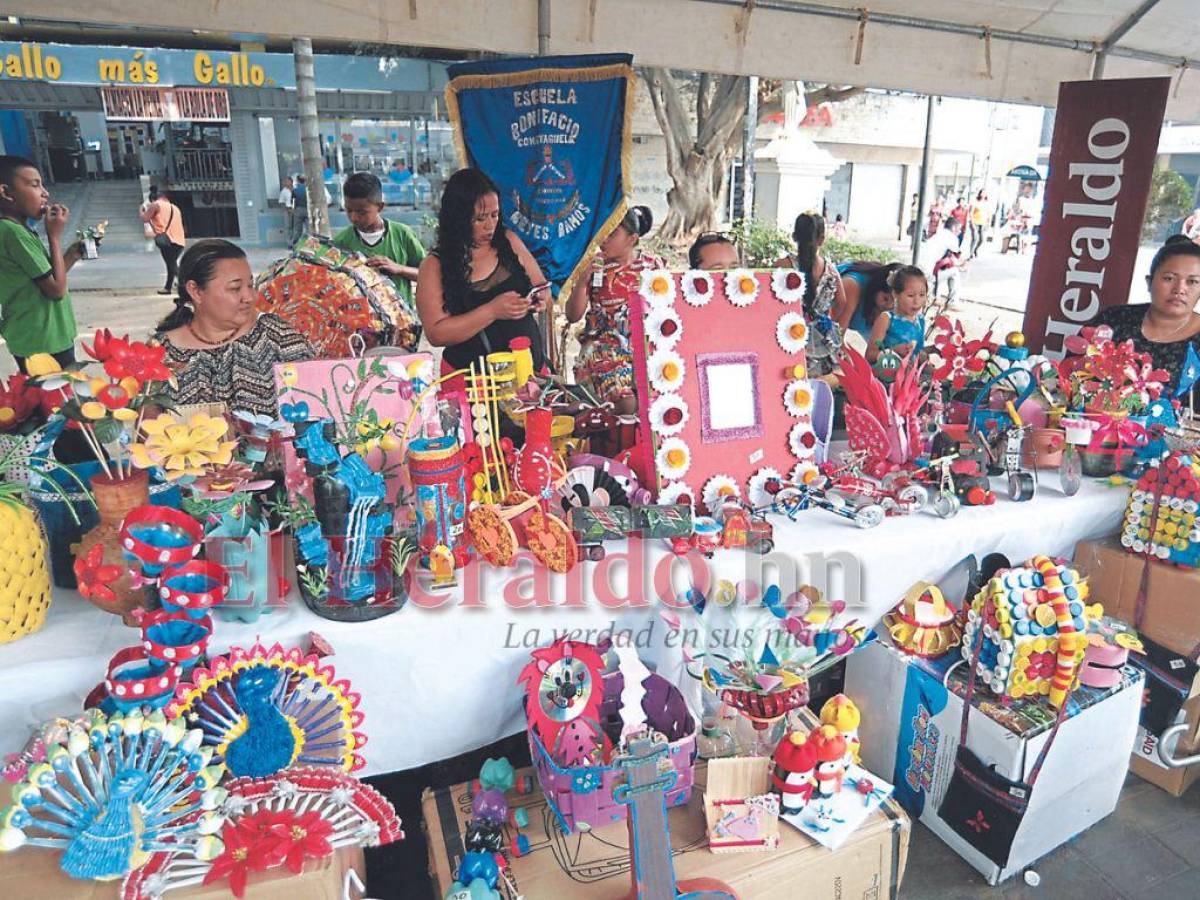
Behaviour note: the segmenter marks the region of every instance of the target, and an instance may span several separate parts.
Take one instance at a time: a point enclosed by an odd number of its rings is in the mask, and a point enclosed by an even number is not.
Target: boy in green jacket
[[[413,302],[413,286],[417,277],[417,268],[426,255],[414,231],[407,225],[383,218],[381,214],[385,206],[380,180],[373,174],[360,172],[350,175],[343,187],[344,205],[351,224],[336,235],[333,242],[341,249],[360,252],[367,257],[367,264],[390,276],[409,307],[415,309]]]
[[[67,272],[81,257],[78,241],[63,251],[62,240],[70,213],[65,205],[51,203],[38,168],[26,158],[15,156],[0,156],[0,331],[21,372],[26,372],[26,358],[39,353],[51,354],[61,366],[74,361],[74,343],[77,331],[72,303],[67,287]],[[26,221],[45,217],[49,251]]]

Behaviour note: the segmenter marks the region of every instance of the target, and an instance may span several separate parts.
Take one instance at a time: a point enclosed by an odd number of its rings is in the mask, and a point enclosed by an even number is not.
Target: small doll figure
[[[444,545],[437,545],[429,552],[429,568],[432,575],[432,582],[430,586],[432,590],[439,590],[451,588],[456,584],[454,557],[449,548]]]
[[[853,764],[859,764],[861,759],[860,752],[861,744],[857,732],[861,719],[861,714],[851,699],[844,694],[838,694],[829,699],[822,707],[820,715],[820,724],[833,726],[846,742],[847,750],[845,759],[847,768]]]
[[[833,725],[821,725],[810,734],[809,741],[814,747],[816,763],[815,777],[816,781],[816,794],[823,799],[831,798],[841,790],[846,771],[845,757],[847,752],[846,742]]]
[[[812,796],[814,785],[814,770],[816,766],[816,755],[814,743],[804,734],[798,731],[786,734],[775,750],[772,780],[773,789],[781,796],[781,813],[787,815],[801,812]]]

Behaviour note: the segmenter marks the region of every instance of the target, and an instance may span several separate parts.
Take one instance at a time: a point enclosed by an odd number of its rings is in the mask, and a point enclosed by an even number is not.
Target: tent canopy
[[[549,11],[548,44],[550,53],[632,52],[640,65],[858,85],[1054,106],[1059,81],[1091,79],[1098,66],[1107,78],[1169,76],[1175,78],[1167,115],[1174,121],[1200,122],[1200,14],[1195,0],[862,0],[541,0]],[[313,40],[372,42],[526,55],[538,52],[539,0],[378,0],[369,4],[336,0],[290,0],[285,15],[278,5],[249,0],[197,3],[169,0],[152,5],[136,0],[97,0],[85,5],[46,4],[44,0],[9,0],[7,13],[39,19],[53,17],[120,27],[192,28],[233,35],[250,33],[285,38],[300,22]]]

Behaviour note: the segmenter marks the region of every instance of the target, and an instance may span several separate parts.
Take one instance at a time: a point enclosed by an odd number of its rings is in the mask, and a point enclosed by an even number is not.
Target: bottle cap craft
[[[1134,486],[1128,501],[1121,537],[1122,546],[1130,552],[1148,556],[1184,567],[1200,569],[1200,456],[1177,452],[1160,461],[1154,461]]]

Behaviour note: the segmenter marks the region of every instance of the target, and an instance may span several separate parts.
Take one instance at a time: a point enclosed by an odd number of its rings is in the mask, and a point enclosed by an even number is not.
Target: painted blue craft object
[[[475,878],[468,886],[459,881],[455,881],[445,896],[444,900],[501,900],[500,894],[482,878]]]
[[[371,470],[362,457],[355,453],[350,453],[342,459],[336,471],[336,478],[347,486],[350,492],[351,503],[368,500],[381,501],[385,494],[385,481],[383,476]]]
[[[378,513],[367,517],[365,528],[360,535],[347,536],[346,547],[343,564],[347,563],[349,554],[357,552],[354,567],[343,570],[339,579],[341,597],[350,602],[365,600],[376,592],[374,569],[383,540],[392,521],[392,513],[388,508]]]
[[[490,853],[468,852],[464,855],[458,871],[458,883],[470,884],[478,879],[483,881],[490,889],[495,889],[499,879],[499,870],[494,856]]]
[[[188,647],[202,640],[211,633],[211,629],[200,623],[190,619],[172,619],[157,623],[149,627],[146,632],[146,637],[157,645],[176,647]],[[186,674],[200,661],[198,656],[183,658],[177,652],[176,657],[177,663]]]
[[[1139,462],[1147,463],[1168,456],[1171,451],[1163,433],[1165,430],[1177,428],[1179,423],[1175,411],[1174,404],[1163,398],[1151,403],[1141,421],[1148,434],[1149,438],[1146,444],[1135,448],[1134,453]]]
[[[145,772],[127,768],[117,772],[108,803],[71,842],[62,858],[61,867],[71,877],[83,879],[107,879],[121,877],[129,871],[133,852],[138,841],[138,829],[135,824],[132,805],[149,781]]]
[[[235,688],[235,695],[241,706],[247,722],[245,732],[229,744],[224,762],[235,777],[266,777],[290,765],[297,752],[296,741],[288,722],[276,704],[276,691],[281,673],[267,666],[259,666],[244,671]]]
[[[782,597],[781,590],[778,585],[769,585],[765,591],[762,600],[763,606],[767,608],[776,618],[781,619],[786,618],[787,614],[787,610],[782,603]]]
[[[485,789],[495,788],[507,793],[515,784],[515,770],[506,757],[486,759],[481,768],[479,778],[481,787]]]
[[[304,562],[309,565],[324,566],[328,564],[328,545],[323,537],[319,523],[311,522],[296,530],[295,535]]]
[[[322,419],[306,427],[300,435],[295,439],[294,444],[298,452],[311,464],[318,467],[332,466],[338,463],[340,458],[337,449],[325,436],[325,425],[332,424],[332,420]]]
[[[110,693],[101,702],[100,707],[106,714],[129,713],[136,709],[148,708],[152,710],[164,708],[173,696],[173,690],[169,689],[155,695],[127,696],[124,700]],[[113,682],[142,680],[166,673],[166,666],[154,660],[148,660],[146,664],[122,669],[113,675]]]

